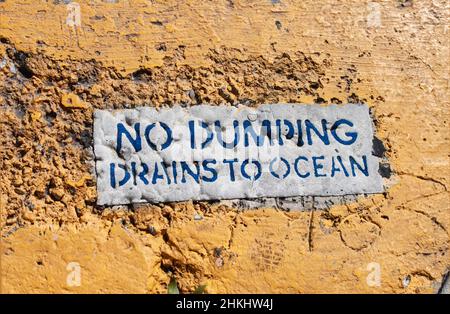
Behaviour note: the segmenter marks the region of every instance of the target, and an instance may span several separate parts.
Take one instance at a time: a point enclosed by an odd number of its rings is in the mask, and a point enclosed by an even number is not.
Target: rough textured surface
[[[165,292],[171,275],[175,277],[182,292],[192,291],[200,284],[207,284],[206,292],[398,292],[415,293],[438,292],[449,267],[449,195],[448,6],[447,1],[286,1],[172,1],[80,1],[81,17],[74,16],[78,7],[71,1],[7,1],[0,1],[0,180],[1,236],[1,292]],[[94,108],[127,108],[148,105],[156,107],[181,103],[189,106],[201,103],[255,105],[260,103],[299,102],[337,103],[367,101],[376,120],[379,154],[390,160],[384,171],[391,176],[392,185],[385,194],[342,201],[316,198],[301,199],[301,207],[315,210],[288,212],[280,209],[296,207],[296,199],[267,201],[265,205],[248,202],[191,202],[125,207],[97,207],[92,150],[92,113]],[[80,263],[82,285],[69,287],[67,283],[67,265],[72,262]],[[379,264],[380,281],[367,280]]]

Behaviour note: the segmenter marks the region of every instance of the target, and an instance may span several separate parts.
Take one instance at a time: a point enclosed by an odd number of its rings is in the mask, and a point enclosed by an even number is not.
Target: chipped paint
[[[422,293],[442,291],[449,266],[449,134],[447,1],[381,1],[326,0],[320,1],[183,1],[76,1],[80,6],[80,20],[67,24],[68,1],[7,0],[0,3],[0,164],[2,175],[0,182],[1,254],[1,293],[111,292],[164,293],[171,276],[175,276],[181,292],[190,292],[203,283],[208,293],[227,292],[318,293],[322,292],[399,293]],[[385,148],[384,157],[389,160],[390,185],[385,194],[331,199],[309,197],[218,202],[185,202],[124,207],[97,207],[96,179],[73,184],[67,183],[93,174],[92,134],[93,110],[182,105],[193,106],[201,103],[254,106],[259,103],[368,103],[374,120],[376,135]],[[67,286],[70,273],[69,263],[79,263],[81,271],[81,285]],[[84,108],[64,108],[72,100]],[[40,119],[29,118],[34,112],[42,114]]]

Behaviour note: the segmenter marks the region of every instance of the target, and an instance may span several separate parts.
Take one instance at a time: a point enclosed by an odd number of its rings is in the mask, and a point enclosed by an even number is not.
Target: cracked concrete
[[[210,2],[180,4],[176,1],[154,2],[81,3],[81,26],[65,24],[68,9],[64,3],[7,0],[0,4],[0,154],[1,292],[59,292],[68,293],[97,292],[165,293],[171,276],[175,277],[182,293],[190,292],[205,283],[207,293],[224,292],[320,293],[325,292],[397,293],[435,293],[448,291],[449,247],[449,131],[447,13],[445,1],[415,1],[408,7],[398,5],[396,1],[381,2],[379,23],[373,23],[373,8],[363,1],[280,1],[276,3],[235,1],[233,8],[224,0],[213,6]],[[190,106],[204,103],[255,106],[262,103],[298,102],[303,103],[368,103],[373,117],[377,136],[385,149],[385,157],[389,162],[389,187],[384,194],[321,198],[311,197],[209,202],[186,202],[107,207],[97,206],[92,148],[92,113],[94,109],[119,109],[150,105],[156,107],[180,104]],[[81,266],[81,286],[67,286],[67,264],[75,261]],[[378,263],[381,268],[381,285],[368,285],[369,263]]]

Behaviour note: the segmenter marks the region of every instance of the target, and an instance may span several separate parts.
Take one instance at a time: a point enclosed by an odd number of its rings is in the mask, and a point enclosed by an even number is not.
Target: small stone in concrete
[[[203,218],[201,215],[197,214],[194,215],[194,220],[199,221],[197,220],[202,220]]]

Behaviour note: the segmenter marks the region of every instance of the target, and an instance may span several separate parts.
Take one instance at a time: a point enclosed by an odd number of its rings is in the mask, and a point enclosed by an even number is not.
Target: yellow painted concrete
[[[420,293],[435,292],[450,265],[449,250],[449,103],[448,98],[449,56],[448,1],[354,1],[350,0],[294,1],[173,1],[118,0],[114,1],[53,1],[7,0],[0,3],[0,135],[1,281],[1,293],[164,292],[171,276],[175,276],[182,292],[193,291],[199,284],[206,284],[206,292],[273,292]],[[365,101],[371,108],[376,124],[376,132],[387,148],[387,157],[394,173],[386,194],[359,198],[357,202],[310,212],[286,213],[274,208],[263,208],[244,212],[227,206],[200,202],[140,206],[136,208],[98,208],[94,206],[96,194],[89,140],[93,108],[119,108],[142,105],[158,106],[184,102],[192,104],[203,101],[212,103],[313,102],[320,98],[327,102]],[[79,286],[68,285],[69,263],[80,265],[81,282]],[[380,265],[380,283],[373,285],[374,265]],[[203,220],[193,220],[196,213],[203,216]]]

